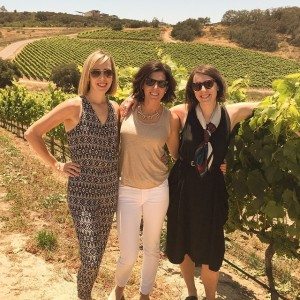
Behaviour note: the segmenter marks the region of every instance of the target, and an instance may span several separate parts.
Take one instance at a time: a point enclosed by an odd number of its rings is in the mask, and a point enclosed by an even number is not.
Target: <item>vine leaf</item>
[[[265,191],[267,188],[267,183],[259,170],[255,170],[253,171],[252,171],[248,174],[247,183],[248,188],[250,193],[251,193],[257,197],[258,198],[263,198],[264,196]]]
[[[272,201],[268,201],[266,205],[262,210],[265,214],[271,218],[281,218],[285,217],[285,212],[282,206],[277,204],[276,203],[275,201],[271,200]]]

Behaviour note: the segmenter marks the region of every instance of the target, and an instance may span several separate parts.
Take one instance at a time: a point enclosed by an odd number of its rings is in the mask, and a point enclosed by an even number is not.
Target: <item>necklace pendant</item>
[[[137,112],[140,117],[144,120],[151,120],[155,118],[159,117],[160,113],[157,111],[151,115],[147,115],[143,113],[141,105],[140,104],[137,108]]]

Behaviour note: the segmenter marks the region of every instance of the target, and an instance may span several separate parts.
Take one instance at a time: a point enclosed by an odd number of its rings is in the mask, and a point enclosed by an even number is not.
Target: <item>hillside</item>
[[[17,27],[0,27],[0,50],[6,46],[17,41],[28,39],[46,37],[61,35],[65,35],[76,34],[82,32],[87,32],[89,28],[63,27],[25,27],[21,28]],[[237,48],[242,48],[235,43],[229,40],[228,35],[228,27],[220,24],[212,24],[204,27],[203,31],[204,35],[195,39],[193,43],[203,43],[207,44]],[[274,52],[261,52],[270,55],[288,59],[292,59],[299,62],[300,60],[300,47],[291,46],[288,42],[289,36],[285,35],[277,35],[280,41],[278,50]],[[165,42],[171,42],[176,43],[181,41],[176,40],[171,37],[171,33],[172,27],[161,27],[161,39]],[[129,32],[133,29],[125,28],[125,32]],[[95,30],[95,28],[90,28],[90,30]]]
[[[229,40],[228,33],[228,26],[223,25],[219,24],[211,24],[213,25],[208,25],[203,28],[204,35],[196,39],[194,42],[199,43],[205,43],[214,45],[230,47],[237,48],[242,48],[235,43]],[[289,37],[288,35],[278,34],[277,37],[279,41],[279,50],[272,52],[267,52],[259,51],[269,55],[280,57],[287,59],[292,59],[299,62],[300,60],[300,47],[293,46],[288,43]]]
[[[234,47],[237,43],[248,49],[256,49],[272,52],[273,55],[300,61],[300,33],[299,29],[300,15],[300,7],[296,6],[287,6],[285,7],[271,8],[263,10],[259,9],[247,10],[229,10],[224,13],[220,23],[210,24],[210,17],[194,19],[190,18],[172,25],[174,29],[172,35],[182,40],[213,44]],[[72,14],[60,12],[41,11],[35,12],[19,12],[16,10],[8,12],[3,5],[0,15],[0,22],[1,28],[10,28],[14,29],[18,28],[17,35],[20,33],[24,34],[25,28],[31,27],[40,28],[52,27],[73,28],[75,33],[78,28],[91,28],[108,27],[116,31],[129,28],[156,28],[170,25],[153,18],[152,21],[129,19],[122,19],[115,15],[111,15],[98,10],[93,10],[86,12],[81,12],[77,11]],[[0,31],[0,47],[7,37]],[[170,40],[165,34],[164,36],[165,40]],[[234,40],[236,43],[229,42]]]
[[[43,80],[48,80],[52,70],[55,66],[65,63],[74,62],[79,65],[82,65],[85,59],[89,54],[97,49],[103,49],[112,54],[118,67],[123,68],[129,66],[138,67],[147,61],[157,58],[158,49],[162,49],[163,52],[170,55],[174,61],[190,70],[195,66],[201,64],[213,64],[222,72],[229,83],[238,78],[246,76],[250,78],[252,87],[270,87],[273,80],[290,73],[297,72],[300,68],[300,63],[273,56],[267,55],[263,53],[240,48],[224,47],[199,43],[190,43],[186,42],[178,43],[168,43],[156,41],[151,41],[133,40],[129,37],[116,40],[114,37],[120,34],[110,30],[110,39],[102,39],[103,30],[101,30],[102,35],[97,38],[82,38],[75,38],[59,37],[39,40],[27,45],[20,54],[16,57],[15,61],[25,77]],[[143,30],[138,33],[143,36]]]

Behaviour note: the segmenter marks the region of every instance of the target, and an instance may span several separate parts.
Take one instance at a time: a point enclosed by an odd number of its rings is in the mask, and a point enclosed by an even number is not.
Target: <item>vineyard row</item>
[[[131,66],[138,67],[147,61],[157,58],[157,49],[162,49],[164,53],[171,55],[172,59],[189,70],[195,66],[201,64],[213,64],[222,72],[229,83],[237,78],[248,76],[252,87],[270,87],[273,80],[281,77],[287,74],[299,72],[300,68],[300,63],[293,61],[270,56],[247,50],[201,44],[185,43],[170,43],[139,41],[84,39],[61,37],[40,40],[27,45],[15,60],[24,76],[42,80],[43,79],[48,80],[53,68],[60,64],[65,63],[74,62],[79,65],[82,65],[84,60],[89,54],[97,49],[102,49],[111,53],[115,59],[117,66],[121,67]]]

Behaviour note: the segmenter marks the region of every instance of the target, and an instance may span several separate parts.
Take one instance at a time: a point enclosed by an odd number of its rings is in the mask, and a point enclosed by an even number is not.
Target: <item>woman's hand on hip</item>
[[[223,164],[220,165],[220,169],[224,176],[226,174],[227,168],[227,164],[225,159],[223,163]]]
[[[54,164],[56,170],[62,173],[67,176],[72,177],[76,177],[80,175],[80,165],[76,163],[70,162],[64,163],[60,162],[56,162],[55,165]]]

